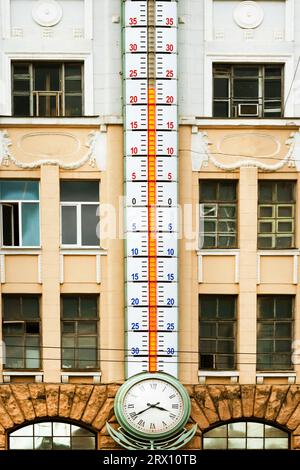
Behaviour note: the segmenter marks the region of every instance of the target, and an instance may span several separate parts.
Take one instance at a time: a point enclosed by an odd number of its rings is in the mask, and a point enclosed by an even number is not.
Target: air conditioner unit
[[[242,104],[238,104],[238,116],[243,117],[258,117],[259,115],[259,113],[258,104],[252,104],[244,103]]]

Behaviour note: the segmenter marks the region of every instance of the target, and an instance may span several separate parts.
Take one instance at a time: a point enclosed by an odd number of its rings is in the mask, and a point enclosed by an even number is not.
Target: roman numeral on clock
[[[172,419],[176,418],[176,415],[172,413],[171,414],[170,412],[169,417]]]
[[[157,384],[155,383],[151,384],[150,382],[150,388],[154,390],[157,388]]]
[[[145,425],[145,421],[141,419],[137,424],[142,427],[146,426]]]
[[[132,417],[130,418],[134,420],[137,419],[137,414],[135,412],[131,412],[129,416]]]
[[[172,404],[172,409],[178,409],[179,407],[179,405],[177,404]]]
[[[155,430],[156,428],[154,423],[150,423],[150,430]]]
[[[175,394],[171,394],[173,395],[169,396],[169,399],[171,399],[175,398],[176,395]]]
[[[127,407],[129,409],[133,408],[136,406],[133,404],[128,404]]]

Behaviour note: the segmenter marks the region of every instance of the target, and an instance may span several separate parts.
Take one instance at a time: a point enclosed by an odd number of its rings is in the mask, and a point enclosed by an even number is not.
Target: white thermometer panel
[[[178,316],[178,184],[177,55],[177,0],[146,1],[124,0],[123,28],[124,44],[123,70],[124,84],[124,124],[125,200],[125,234],[126,320],[126,371],[127,377],[143,371],[164,371],[177,376]]]

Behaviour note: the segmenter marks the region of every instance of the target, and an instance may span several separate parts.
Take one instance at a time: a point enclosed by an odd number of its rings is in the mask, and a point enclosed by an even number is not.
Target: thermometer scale
[[[178,165],[177,82],[177,0],[146,0],[142,1],[123,0],[123,22],[124,106],[125,126],[124,130],[125,188],[126,199],[125,204],[126,244],[125,249],[126,267],[125,272],[126,280],[126,370],[127,378],[141,372],[151,372],[162,371],[177,377],[178,323],[178,218],[177,209]]]

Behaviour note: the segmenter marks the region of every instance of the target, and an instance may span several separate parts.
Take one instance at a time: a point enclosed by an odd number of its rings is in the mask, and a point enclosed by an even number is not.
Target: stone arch
[[[7,434],[21,426],[44,419],[53,421],[56,417],[59,420],[71,421],[99,433],[99,437],[98,441],[102,441],[106,442],[106,432],[105,425],[107,420],[113,420],[113,409],[114,399],[118,386],[110,385],[44,384],[28,383],[30,384],[8,384],[0,385],[0,450],[7,448]],[[101,442],[98,443],[102,447]]]
[[[300,385],[198,385],[193,388],[191,395],[192,409],[191,420],[199,425],[199,435],[216,425],[235,420],[251,419],[265,422],[283,429],[292,434],[291,448],[300,449]]]

